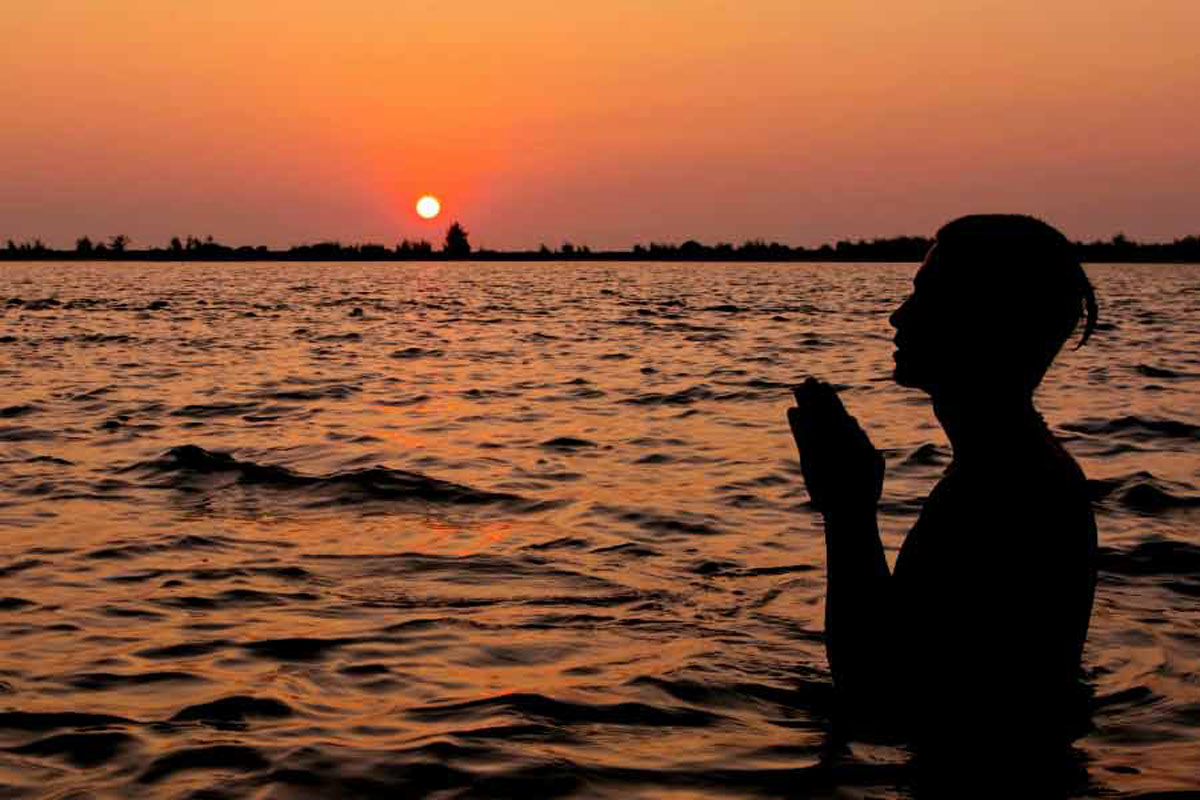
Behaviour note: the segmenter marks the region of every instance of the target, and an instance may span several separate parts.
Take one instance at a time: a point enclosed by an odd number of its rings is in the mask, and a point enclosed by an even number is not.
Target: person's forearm
[[[878,530],[876,507],[872,504],[868,507],[826,510],[823,514],[826,540],[827,557],[832,561],[829,568],[849,574],[853,583],[868,581],[887,581],[890,575]]]
[[[871,507],[829,510],[824,514],[827,558],[826,633],[827,656],[838,689],[860,694],[872,690],[873,676],[880,666],[880,654],[886,651],[888,596],[890,577],[878,531],[875,508]]]

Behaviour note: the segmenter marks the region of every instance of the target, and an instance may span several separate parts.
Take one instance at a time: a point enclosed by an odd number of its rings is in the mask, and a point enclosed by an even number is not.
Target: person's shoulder
[[[985,524],[1005,529],[1019,539],[1024,533],[1037,539],[1043,536],[1047,528],[1086,527],[1091,517],[1091,508],[1087,481],[1083,470],[1067,451],[1051,436],[1042,441],[1017,448],[964,477],[964,483],[970,485],[964,493],[977,511],[987,510]]]
[[[1083,470],[1077,462],[1056,439],[1050,436],[1040,458],[1029,465],[1022,478],[1025,512],[1039,522],[1031,527],[1043,534],[1053,532],[1052,540],[1069,549],[1087,546],[1095,539],[1095,525],[1087,479]]]

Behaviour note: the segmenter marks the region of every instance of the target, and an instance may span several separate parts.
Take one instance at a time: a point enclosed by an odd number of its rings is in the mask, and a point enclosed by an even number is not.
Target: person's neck
[[[996,392],[982,392],[960,393],[947,392],[935,394],[932,398],[934,412],[950,440],[954,462],[959,465],[992,461],[1012,452],[1044,441],[1045,424],[1034,406],[1031,394],[1007,394]]]

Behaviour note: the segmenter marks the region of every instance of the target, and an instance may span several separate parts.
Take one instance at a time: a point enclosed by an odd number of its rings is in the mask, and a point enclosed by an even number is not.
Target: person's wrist
[[[822,509],[822,513],[827,523],[834,524],[851,523],[866,520],[871,520],[875,518],[877,511],[877,501],[865,497],[855,501],[845,500],[832,504],[826,504]]]

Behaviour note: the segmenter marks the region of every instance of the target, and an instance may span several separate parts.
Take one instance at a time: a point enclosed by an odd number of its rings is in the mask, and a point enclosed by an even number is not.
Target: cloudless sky
[[[129,234],[137,246],[162,245],[173,235],[212,235],[225,243],[283,245],[323,239],[393,243],[401,237],[438,239],[449,218],[461,219],[477,245],[508,248],[575,241],[597,248],[657,240],[762,238],[800,244],[905,233],[928,234],[952,216],[975,211],[1023,211],[1043,216],[1074,238],[1108,237],[1119,231],[1149,241],[1200,233],[1200,46],[1200,1],[1174,0],[479,0],[30,0],[5,4],[0,31],[0,238],[38,238],[66,247],[79,235]],[[445,213],[432,224],[417,219],[412,204],[424,191],[440,196]]]

